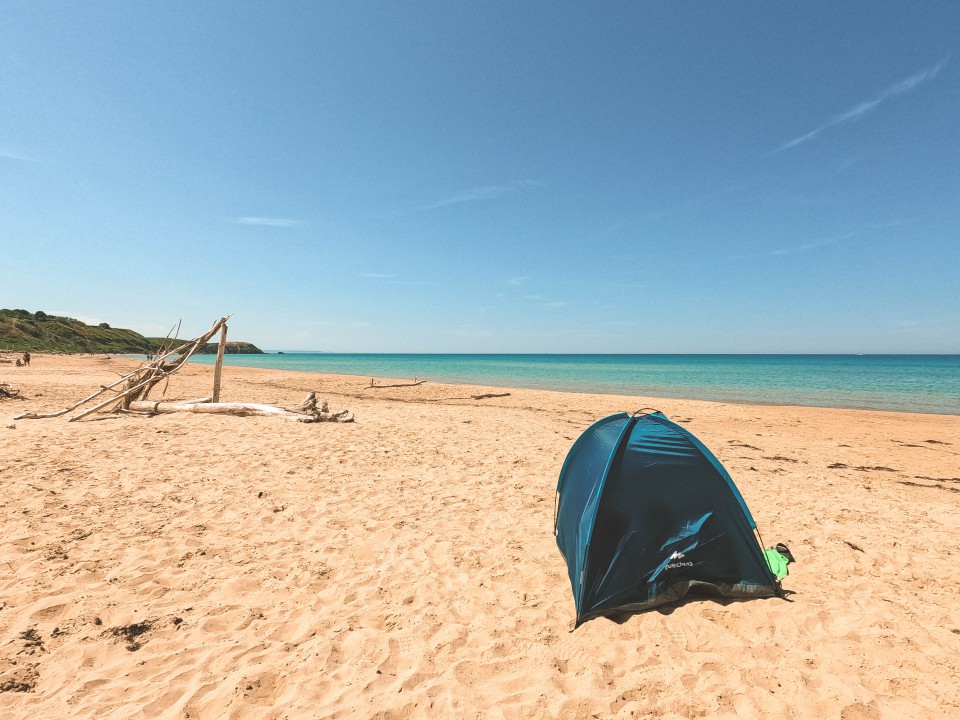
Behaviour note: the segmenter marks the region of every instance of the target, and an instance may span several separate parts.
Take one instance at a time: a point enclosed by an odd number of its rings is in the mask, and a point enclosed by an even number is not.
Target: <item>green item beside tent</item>
[[[788,565],[788,558],[773,548],[764,549],[764,556],[770,570],[776,577],[778,581],[789,574]]]

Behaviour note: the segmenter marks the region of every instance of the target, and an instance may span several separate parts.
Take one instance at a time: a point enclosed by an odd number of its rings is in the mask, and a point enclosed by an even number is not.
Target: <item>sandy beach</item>
[[[295,405],[310,391],[357,416],[353,424],[299,424],[271,418],[180,414],[11,421],[19,412],[58,410],[137,366],[133,359],[36,355],[29,369],[0,364],[0,380],[18,386],[26,400],[0,400],[0,474],[4,490],[0,544],[0,707],[3,718],[843,718],[960,717],[960,574],[954,564],[960,532],[960,416],[713,403],[437,384],[370,388],[370,379],[225,367],[222,400]],[[560,467],[574,439],[597,418],[654,406],[695,433],[729,469],[769,546],[784,541],[798,559],[784,583],[791,600],[694,601],[613,621],[594,619],[573,632],[574,608],[565,565],[553,537],[554,492]],[[193,364],[170,380],[166,398],[193,398],[210,393],[212,368]]]

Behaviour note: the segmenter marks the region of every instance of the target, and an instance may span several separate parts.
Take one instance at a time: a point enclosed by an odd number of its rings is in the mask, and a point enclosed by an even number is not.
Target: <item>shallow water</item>
[[[960,414],[960,355],[588,355],[338,354],[292,353],[225,356],[228,365],[388,378],[419,378],[433,381],[568,391],[758,403]],[[216,356],[194,356],[195,362],[212,364]]]

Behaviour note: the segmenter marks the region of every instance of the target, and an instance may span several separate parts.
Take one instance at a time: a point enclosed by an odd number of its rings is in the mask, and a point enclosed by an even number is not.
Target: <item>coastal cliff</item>
[[[264,351],[253,344],[248,342],[239,342],[228,341],[224,350],[225,354],[264,354]],[[201,347],[197,354],[216,354],[218,351],[219,343],[204,343]]]

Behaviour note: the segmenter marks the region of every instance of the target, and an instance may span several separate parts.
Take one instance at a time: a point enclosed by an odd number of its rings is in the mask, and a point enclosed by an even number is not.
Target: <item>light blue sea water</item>
[[[421,378],[434,381],[524,388],[755,403],[960,414],[960,355],[514,355],[285,353],[279,354],[225,356],[228,365],[397,379]],[[194,356],[194,362],[212,364],[216,356]]]

